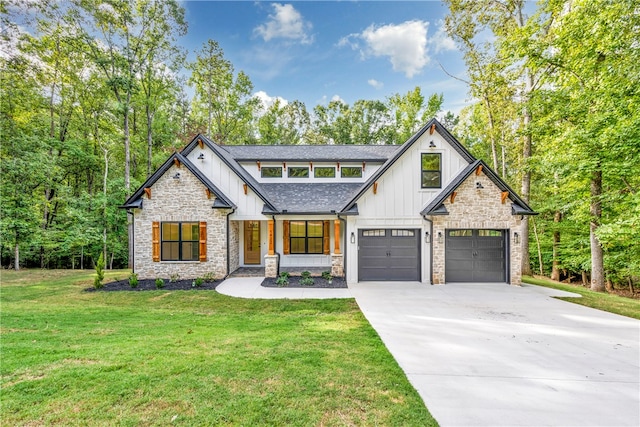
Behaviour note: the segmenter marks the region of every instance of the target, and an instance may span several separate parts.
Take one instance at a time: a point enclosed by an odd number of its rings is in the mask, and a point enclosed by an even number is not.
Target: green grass
[[[246,300],[227,297],[212,291],[83,292],[92,285],[93,271],[30,271],[1,273],[1,404],[2,425],[274,425],[314,426],[373,425],[437,425],[404,374],[352,300]],[[107,272],[106,280],[129,277],[127,271]]]
[[[522,280],[523,282],[547,287],[580,294],[582,296],[577,298],[571,297],[558,297],[558,299],[617,314],[637,319],[640,319],[640,300],[618,296],[614,294],[595,292],[580,286],[562,284],[548,280],[524,276]]]

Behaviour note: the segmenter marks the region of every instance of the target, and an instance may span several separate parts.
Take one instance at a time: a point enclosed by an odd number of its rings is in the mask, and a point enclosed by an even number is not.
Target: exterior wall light
[[[515,244],[519,244],[520,242],[520,236],[518,232],[514,232],[514,237],[513,235],[514,242]]]
[[[476,182],[476,189],[482,189],[484,188],[481,182]]]
[[[200,153],[200,154],[197,159],[202,160],[204,160],[205,156],[204,157],[204,153]]]
[[[354,231],[353,233],[352,231],[350,237],[350,241],[353,245],[354,244],[356,240],[355,235]]]
[[[431,237],[429,231],[426,231],[425,234],[425,243],[430,243],[431,241]]]
[[[443,239],[442,231],[441,233],[440,230],[437,234],[437,241],[438,243],[442,243]]]
[[[179,172],[175,174],[172,178],[178,180],[176,179],[180,179],[180,174]]]
[[[432,148],[436,148],[436,145],[434,141],[432,139],[429,144],[429,147]]]

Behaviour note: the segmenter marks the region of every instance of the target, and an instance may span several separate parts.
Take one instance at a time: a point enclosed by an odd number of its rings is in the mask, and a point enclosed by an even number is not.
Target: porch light
[[[514,242],[515,244],[519,244],[520,242],[520,236],[518,232],[514,232],[514,237],[513,235]]]
[[[481,182],[476,182],[476,189],[482,189],[484,188]]]
[[[431,241],[431,237],[429,231],[426,231],[425,234],[425,243],[430,243]]]
[[[355,235],[354,231],[353,233],[352,231],[350,237],[350,241],[353,245],[354,244],[356,240]]]
[[[432,148],[436,148],[436,145],[434,141],[432,139],[429,144],[429,147]]]
[[[200,160],[204,160],[205,156],[204,157],[204,153],[200,153],[197,159]]]
[[[443,237],[442,232],[439,231],[437,234],[437,241],[438,243],[442,243]]]
[[[179,179],[180,179],[180,174],[178,171],[172,178],[176,180]]]

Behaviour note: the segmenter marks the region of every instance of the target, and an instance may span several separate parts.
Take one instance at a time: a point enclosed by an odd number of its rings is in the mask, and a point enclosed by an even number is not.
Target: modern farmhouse
[[[499,282],[519,284],[521,259],[520,228],[523,216],[536,213],[481,160],[476,159],[434,118],[402,145],[346,145],[246,146],[220,145],[199,134],[180,152],[174,153],[122,206],[134,215],[134,271],[142,278],[162,278],[177,274],[183,277],[196,277],[210,274],[222,278],[243,266],[263,266],[267,277],[275,277],[281,267],[326,268],[335,276],[345,276],[348,283],[368,281],[416,281],[435,284],[451,282]]]

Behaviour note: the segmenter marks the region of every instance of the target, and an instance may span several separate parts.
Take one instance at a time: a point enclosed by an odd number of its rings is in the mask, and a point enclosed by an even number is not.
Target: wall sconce
[[[425,234],[425,243],[430,243],[431,241],[431,237],[429,231],[426,231]]]
[[[204,153],[201,152],[197,158],[199,160],[204,160],[205,156],[204,157]]]
[[[514,232],[514,237],[513,235],[514,242],[515,244],[519,244],[520,242],[520,236],[518,232]]]
[[[180,174],[179,172],[175,174],[172,178],[178,180],[176,179],[180,179]]]
[[[438,232],[437,235],[437,241],[438,243],[442,243],[443,237],[442,232]]]
[[[429,144],[429,147],[432,148],[436,148],[436,145],[434,141],[432,139]]]
[[[350,241],[353,245],[354,244],[356,240],[355,235],[354,231],[353,233],[352,231],[350,237]]]
[[[476,182],[476,189],[482,189],[484,188],[481,182]]]

